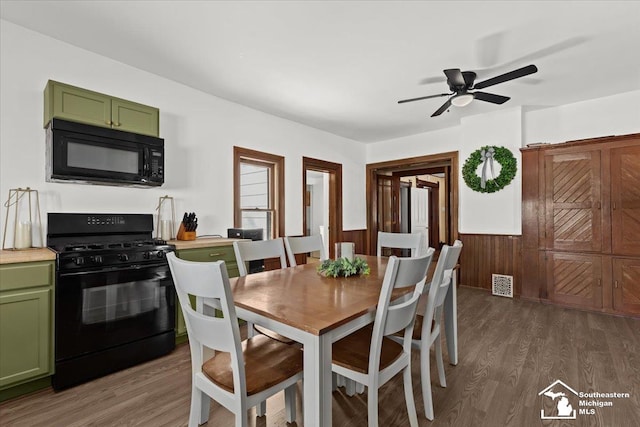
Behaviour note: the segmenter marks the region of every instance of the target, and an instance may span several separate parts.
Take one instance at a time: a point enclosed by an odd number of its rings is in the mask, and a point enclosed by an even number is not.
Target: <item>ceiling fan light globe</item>
[[[471,102],[474,98],[473,94],[465,93],[467,94],[462,94],[454,96],[451,100],[451,104],[457,107],[462,107],[466,106],[471,103]]]

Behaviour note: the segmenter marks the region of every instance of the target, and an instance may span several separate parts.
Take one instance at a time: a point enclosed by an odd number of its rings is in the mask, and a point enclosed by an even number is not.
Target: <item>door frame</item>
[[[307,221],[305,209],[305,202],[307,187],[307,171],[315,171],[329,174],[329,229],[327,234],[329,251],[327,255],[330,259],[334,257],[334,251],[335,243],[342,241],[342,221],[343,217],[342,210],[342,164],[306,157],[302,157],[302,200],[303,234],[306,234],[307,226]]]
[[[377,198],[377,174],[383,172],[416,171],[444,165],[450,166],[449,182],[447,186],[450,223],[451,232],[449,236],[450,241],[444,243],[451,244],[459,235],[458,229],[459,189],[459,153],[455,151],[394,160],[368,164],[366,166],[366,205],[368,210],[367,219],[366,245],[371,255],[376,253],[378,223],[377,218],[378,203]]]

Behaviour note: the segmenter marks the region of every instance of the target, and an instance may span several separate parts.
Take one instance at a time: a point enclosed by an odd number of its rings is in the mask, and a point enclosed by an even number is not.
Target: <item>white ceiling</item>
[[[545,108],[640,89],[640,1],[492,1],[278,1],[236,2],[188,1],[1,1],[0,10],[2,19],[217,96],[300,123],[363,142],[379,141],[457,125],[462,117],[521,105],[527,108]],[[479,81],[532,63],[538,66],[539,73],[488,88],[484,91],[512,97],[501,106],[475,100],[469,107],[455,108],[435,118],[429,117],[447,98],[439,98],[398,105],[397,100],[448,92],[443,69],[452,68],[477,71]]]

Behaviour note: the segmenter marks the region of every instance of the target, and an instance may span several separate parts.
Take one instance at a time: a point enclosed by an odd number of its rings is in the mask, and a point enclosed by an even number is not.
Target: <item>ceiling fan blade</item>
[[[474,98],[480,100],[496,104],[502,104],[509,100],[511,98],[499,95],[484,92],[480,92],[476,91],[477,92],[473,92]]]
[[[438,116],[448,109],[451,105],[451,99],[448,99],[439,109],[434,112],[431,116],[432,117]]]
[[[433,98],[441,97],[445,96],[449,96],[452,94],[436,94],[438,95],[433,95],[415,98],[402,100],[398,101],[398,104],[409,102]]]
[[[465,80],[462,73],[460,69],[448,69],[444,70],[444,72],[447,77],[448,82],[450,86],[457,86],[464,87],[465,85]]]
[[[534,65],[530,65],[495,77],[494,77],[479,83],[475,84],[474,89],[482,89],[494,85],[515,79],[528,75],[535,73],[538,71],[537,67]]]

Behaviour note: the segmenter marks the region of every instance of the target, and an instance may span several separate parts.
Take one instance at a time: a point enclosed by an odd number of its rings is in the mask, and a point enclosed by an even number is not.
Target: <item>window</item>
[[[284,157],[238,147],[234,147],[234,226],[238,228],[263,229],[263,239],[271,239],[284,235]]]

